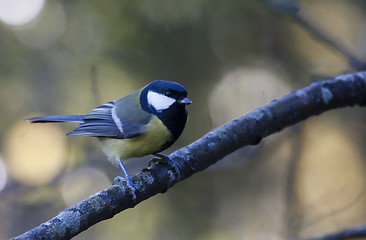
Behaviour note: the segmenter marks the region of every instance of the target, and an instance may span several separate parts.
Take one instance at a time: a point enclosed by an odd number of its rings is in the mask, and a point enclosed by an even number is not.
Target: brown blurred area
[[[193,104],[189,106],[189,119],[183,135],[166,154],[199,138],[212,128],[216,127],[314,80],[320,80],[354,70],[346,58],[329,43],[322,42],[277,6],[298,3],[298,14],[342,45],[354,56],[362,59],[366,52],[366,5],[364,1],[328,0],[309,0],[295,1],[279,0],[217,1],[213,0],[111,1],[0,0],[0,167],[0,240],[21,234],[54,216],[61,210],[111,185],[111,180],[121,172],[108,163],[96,139],[64,135],[77,125],[71,124],[30,124],[24,120],[32,116],[71,114],[83,114],[106,102],[120,98],[156,79],[176,81],[186,87]],[[366,224],[365,168],[366,114],[365,109],[355,108],[332,111],[312,118],[266,139],[257,146],[247,147],[237,151],[203,172],[193,176],[173,188],[83,232],[74,239],[114,239],[122,236],[127,239],[193,239],[197,240],[236,239],[287,239],[316,236],[343,229]],[[132,175],[146,167],[150,157],[134,159],[125,165]]]

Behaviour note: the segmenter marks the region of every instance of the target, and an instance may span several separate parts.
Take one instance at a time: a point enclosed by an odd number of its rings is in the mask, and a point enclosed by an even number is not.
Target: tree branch
[[[99,222],[111,218],[118,213],[128,208],[132,208],[142,201],[163,192],[193,174],[203,170],[215,163],[223,157],[244,146],[257,144],[265,137],[275,133],[286,127],[293,125],[311,116],[317,115],[328,110],[354,105],[365,106],[366,102],[366,72],[359,72],[340,76],[324,81],[315,82],[306,87],[290,93],[285,96],[230,122],[212,130],[203,137],[189,145],[174,152],[169,156],[177,163],[180,175],[164,164],[157,164],[136,174],[132,179],[136,187],[136,198],[134,198],[125,183],[119,183],[99,192],[71,207],[63,210],[55,217],[35,228],[13,239],[69,239]]]
[[[366,227],[364,226],[362,226],[357,228],[351,229],[343,230],[339,232],[326,235],[319,237],[304,239],[300,239],[303,240],[341,240],[350,239],[348,240],[355,239],[364,239],[364,238],[366,235]]]

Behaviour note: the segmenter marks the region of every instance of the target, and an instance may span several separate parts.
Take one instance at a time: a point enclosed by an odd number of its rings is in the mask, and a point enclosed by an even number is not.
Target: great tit
[[[132,186],[131,179],[125,168],[123,163],[129,159],[135,157],[141,157],[145,155],[152,154],[160,157],[164,157],[159,153],[172,145],[181,134],[185,126],[187,118],[187,105],[192,103],[187,97],[187,90],[179,84],[174,82],[160,80],[156,80],[144,87],[118,100],[109,102],[98,107],[85,115],[65,115],[38,117],[27,119],[33,123],[58,122],[75,122],[81,124],[66,135],[75,135],[97,137],[100,141],[104,152],[110,161],[115,165],[119,165],[124,173],[124,178],[119,176],[115,178],[114,182],[123,181],[127,181],[128,185]]]

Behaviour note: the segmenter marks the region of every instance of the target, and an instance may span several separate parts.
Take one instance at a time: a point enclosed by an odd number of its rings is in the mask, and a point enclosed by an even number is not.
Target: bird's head
[[[160,113],[169,111],[173,111],[172,113],[176,111],[186,111],[187,105],[192,103],[187,97],[187,91],[184,87],[177,83],[173,82],[160,80],[157,80],[152,82],[145,87],[141,93],[140,99],[141,105],[144,110],[158,115]]]

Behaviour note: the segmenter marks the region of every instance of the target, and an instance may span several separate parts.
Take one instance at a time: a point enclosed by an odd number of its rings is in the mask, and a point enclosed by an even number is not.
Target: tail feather
[[[71,122],[82,123],[84,115],[57,115],[53,116],[49,116],[39,117],[27,119],[29,121],[31,121],[31,123],[37,123],[56,122]]]

